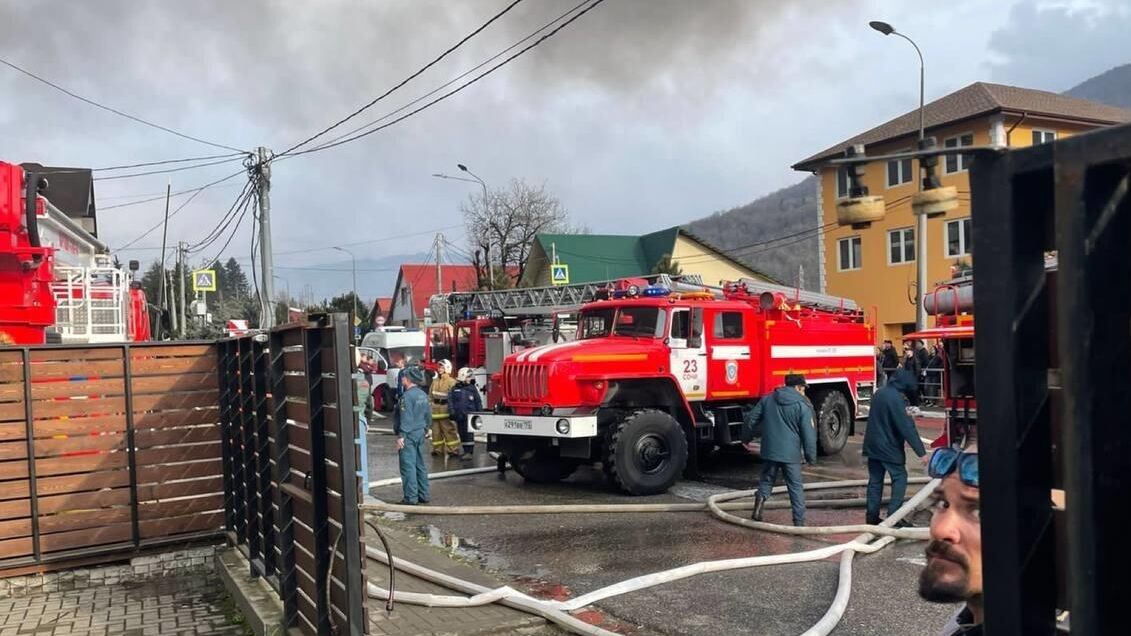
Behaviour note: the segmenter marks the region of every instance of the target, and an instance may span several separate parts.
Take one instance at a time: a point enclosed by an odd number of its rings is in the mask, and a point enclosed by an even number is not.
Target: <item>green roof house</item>
[[[577,234],[540,234],[536,237],[519,283],[520,287],[550,286],[551,263],[556,256],[557,264],[568,265],[569,283],[583,283],[649,275],[660,271],[671,271],[664,266],[676,266],[681,274],[701,274],[704,283],[711,284],[742,278],[776,282],[771,278],[744,265],[690,232],[678,226],[640,236]]]

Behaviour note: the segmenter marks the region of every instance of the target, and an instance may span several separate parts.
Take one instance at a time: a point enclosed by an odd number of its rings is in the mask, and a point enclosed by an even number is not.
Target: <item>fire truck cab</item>
[[[611,483],[629,494],[651,494],[666,491],[686,468],[696,469],[699,453],[738,443],[744,410],[783,383],[786,373],[804,373],[810,386],[808,396],[815,408],[817,432],[821,454],[837,453],[844,447],[860,406],[870,400],[875,378],[874,332],[851,302],[811,293],[820,302],[804,303],[775,290],[758,293],[755,282],[729,283],[721,293],[698,291],[679,293],[654,285],[584,305],[579,314],[577,340],[527,349],[506,358],[500,375],[502,399],[491,411],[472,415],[471,428],[488,435],[488,448],[506,457],[517,472],[533,482],[556,481],[569,476],[581,463],[601,463]]]
[[[149,340],[150,324],[145,293],[131,277],[138,267],[132,261],[130,271],[115,265],[105,244],[41,194],[48,186],[46,178],[19,165],[0,162],[0,341],[33,344],[48,342],[85,343]]]

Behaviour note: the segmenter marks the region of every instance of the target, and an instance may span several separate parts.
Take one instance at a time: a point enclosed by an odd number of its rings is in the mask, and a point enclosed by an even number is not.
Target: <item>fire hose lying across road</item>
[[[403,561],[374,548],[367,548],[367,556],[421,578],[473,596],[449,596],[391,591],[369,584],[370,597],[435,607],[474,607],[496,602],[543,617],[574,633],[601,636],[616,636],[612,632],[584,622],[566,614],[608,598],[705,573],[772,565],[817,561],[841,554],[837,594],[830,608],[818,623],[805,632],[805,636],[824,636],[831,632],[844,614],[851,591],[851,565],[855,552],[872,553],[885,547],[898,538],[924,540],[928,538],[927,529],[901,529],[892,527],[915,509],[931,494],[938,482],[915,477],[908,482],[927,485],[879,525],[860,524],[818,527],[796,527],[749,520],[730,514],[727,510],[750,509],[750,504],[722,503],[734,499],[752,497],[755,491],[737,491],[713,495],[703,504],[584,504],[505,506],[409,506],[380,502],[360,505],[361,510],[433,515],[632,513],[709,511],[721,520],[754,529],[792,535],[821,535],[860,532],[858,537],[845,543],[797,553],[702,562],[637,577],[564,601],[550,601],[533,598],[509,587],[490,589]],[[867,480],[846,480],[805,484],[809,491],[864,486]],[[444,478],[495,471],[493,467],[439,473],[430,478]],[[806,503],[819,505],[857,503],[860,499],[821,499]],[[399,483],[399,478],[370,482],[370,488]],[[775,487],[773,493],[785,492],[785,487]],[[883,537],[872,543],[876,535]]]

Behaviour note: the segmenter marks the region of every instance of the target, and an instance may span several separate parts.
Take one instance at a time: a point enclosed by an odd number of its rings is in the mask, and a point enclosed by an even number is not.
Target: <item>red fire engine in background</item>
[[[841,451],[853,429],[856,414],[870,400],[875,381],[874,331],[853,301],[746,280],[718,289],[692,286],[631,288],[581,307],[576,340],[532,348],[507,356],[499,376],[501,399],[491,404],[493,411],[472,415],[471,428],[488,436],[488,448],[507,458],[516,471],[531,481],[555,481],[565,478],[583,463],[601,462],[611,483],[631,495],[665,492],[686,469],[696,471],[700,453],[738,443],[744,410],[783,382],[788,373],[804,373],[810,386],[808,396],[815,408],[819,450],[824,455]]]
[[[924,330],[907,334],[904,340],[922,340],[926,342],[939,342],[943,362],[941,387],[946,424],[942,435],[934,442],[934,446],[964,446],[977,441],[977,403],[975,393],[975,367],[974,280],[972,275],[964,275],[937,286],[934,291],[924,297],[925,311],[935,317],[935,326]],[[1057,259],[1050,256],[1045,260],[1046,287],[1055,295],[1056,289]]]
[[[0,162],[0,343],[37,344],[48,342],[95,343],[150,339],[150,324],[145,294],[126,269],[115,267],[107,246],[45,198],[42,193],[47,187],[46,178],[19,165]]]

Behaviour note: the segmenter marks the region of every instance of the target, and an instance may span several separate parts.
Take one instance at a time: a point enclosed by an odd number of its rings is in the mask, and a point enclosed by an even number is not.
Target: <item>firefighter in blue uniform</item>
[[[424,374],[421,368],[416,365],[403,369],[399,376],[399,381],[405,390],[398,404],[398,417],[395,423],[396,444],[399,456],[399,464],[403,490],[402,504],[412,505],[429,503],[430,497],[427,456],[427,434],[432,421],[431,406],[428,396],[420,387],[424,384]]]
[[[470,368],[464,367],[459,370],[456,383],[449,392],[448,401],[449,412],[452,419],[456,422],[461,442],[462,450],[461,459],[469,459],[473,457],[475,444],[474,434],[469,428],[469,414],[483,410],[481,397]]]

